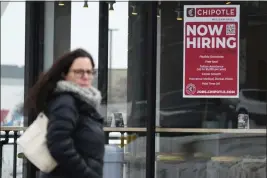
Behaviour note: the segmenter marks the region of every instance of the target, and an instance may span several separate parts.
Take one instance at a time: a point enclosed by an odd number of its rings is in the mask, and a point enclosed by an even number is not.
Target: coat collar
[[[55,93],[68,92],[76,94],[76,97],[77,95],[79,99],[85,102],[93,107],[97,110],[99,110],[101,102],[102,96],[101,98],[101,94],[99,90],[93,87],[87,88],[80,87],[80,86],[74,83],[69,81],[62,80],[58,82],[57,83],[55,90]]]

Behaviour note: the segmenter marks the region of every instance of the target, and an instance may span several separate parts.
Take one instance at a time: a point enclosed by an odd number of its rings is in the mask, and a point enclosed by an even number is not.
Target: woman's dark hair
[[[37,116],[37,114],[44,110],[48,101],[51,99],[54,88],[55,89],[57,82],[64,79],[64,74],[67,74],[74,60],[80,57],[88,57],[90,60],[93,68],[95,68],[95,64],[93,60],[92,55],[88,52],[80,48],[69,52],[65,54],[57,60],[54,63],[50,69],[46,72],[42,74],[36,83],[30,90],[27,97],[26,98],[24,104],[24,115],[26,115],[27,116],[30,112],[33,116]]]

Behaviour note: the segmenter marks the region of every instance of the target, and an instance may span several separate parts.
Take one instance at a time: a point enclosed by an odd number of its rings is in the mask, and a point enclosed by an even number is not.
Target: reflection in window
[[[23,102],[24,92],[24,75],[25,53],[25,2],[1,2],[1,68],[1,126],[23,126],[23,117],[19,114],[16,111],[17,106]],[[3,159],[0,160],[3,162],[2,173],[2,177],[10,177],[13,173],[13,145],[8,145],[3,147]],[[21,175],[22,171],[22,161],[21,159],[17,161],[17,176]],[[11,138],[8,143],[12,143],[13,141]],[[22,151],[18,146],[18,152]]]
[[[178,6],[188,5],[189,3],[184,1],[180,3],[174,2],[161,2],[160,8],[162,13],[158,19],[158,58],[157,63],[159,67],[157,82],[159,86],[157,98],[159,105],[157,121],[157,126],[163,127],[186,128],[237,128],[237,115],[241,112],[247,111],[250,116],[250,111],[254,113],[261,113],[260,116],[250,117],[256,124],[255,128],[260,128],[265,122],[260,117],[267,117],[266,95],[265,91],[259,92],[260,89],[266,89],[266,63],[265,47],[267,44],[267,37],[265,32],[267,28],[267,22],[264,14],[259,12],[255,8],[266,9],[266,3],[261,2],[259,6],[250,7],[247,3],[240,2],[240,44],[239,83],[241,91],[239,99],[228,98],[208,99],[192,99],[184,98],[181,91],[183,84],[183,21],[175,19],[174,14]],[[243,93],[243,89],[254,90],[253,92]],[[204,3],[212,5],[216,3],[209,1]],[[254,108],[249,101],[254,102]],[[249,95],[248,98],[244,96]]]
[[[143,2],[135,4],[132,2],[117,2],[113,4],[114,10],[110,9],[109,14],[109,61],[108,66],[109,70],[108,77],[108,116],[110,116],[111,124],[107,126],[118,127],[146,127],[147,114],[146,89],[146,58],[144,57],[145,51],[144,32],[146,24],[145,23],[147,9]],[[110,144],[116,144],[124,141],[125,145],[121,146],[124,152],[125,157],[123,167],[123,173],[117,178],[130,177],[145,177],[146,166],[145,162],[146,154],[146,137],[141,134],[112,132],[109,136],[114,138],[109,140]],[[132,13],[133,6],[135,7],[136,13]],[[123,126],[119,121],[123,118]]]
[[[248,114],[250,119],[250,122],[254,123],[255,122],[257,126],[258,127],[262,126],[266,126],[267,105],[267,99],[266,101],[267,95],[267,90],[253,89],[242,89],[240,92],[239,101],[236,108],[238,114],[243,113]]]
[[[127,125],[127,83],[128,61],[128,49],[127,51],[128,45],[128,2],[117,2],[113,4],[111,2],[109,5],[109,35],[108,64],[108,106],[107,104],[108,115],[107,126],[115,126],[113,120],[118,120],[115,122],[122,122],[124,123],[119,125],[123,127]],[[115,117],[119,115],[122,117]],[[124,121],[118,121],[122,119]]]
[[[259,15],[259,8],[267,7],[265,2],[259,2],[253,3],[241,2],[240,25],[240,56],[239,71],[240,94],[239,98],[183,98],[182,91],[183,81],[183,21],[176,20],[174,13],[177,7],[178,2],[169,2],[161,1],[161,15],[159,19],[158,42],[160,52],[158,52],[160,59],[157,64],[160,68],[157,81],[160,85],[157,99],[159,103],[158,126],[162,127],[169,133],[160,133],[156,135],[156,173],[158,177],[165,176],[164,173],[169,177],[173,177],[186,178],[191,177],[214,178],[245,177],[253,177],[266,178],[266,147],[267,93],[266,67],[267,62],[266,57],[267,36],[265,32],[267,29],[266,15]],[[210,129],[213,128],[226,128],[222,131],[232,132],[240,130],[226,129],[227,128],[237,128],[236,122],[238,114],[248,114],[250,119],[250,129],[246,130],[247,133],[206,133],[205,130],[215,130],[219,132],[219,129]],[[198,3],[181,1],[181,4],[192,5],[208,4],[212,5],[219,3],[224,4],[225,2],[211,1]],[[251,129],[255,129],[258,133],[254,134],[250,134]],[[190,133],[191,127],[197,133]],[[261,12],[267,12],[266,8]],[[176,128],[170,130],[169,127]]]

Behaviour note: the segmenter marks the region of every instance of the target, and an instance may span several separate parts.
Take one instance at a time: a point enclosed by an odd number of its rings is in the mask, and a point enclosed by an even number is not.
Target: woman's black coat
[[[49,119],[47,137],[47,142],[48,148],[52,156],[58,162],[58,167],[49,174],[41,173],[41,178],[103,178],[103,167],[104,145],[103,119],[92,104],[95,104],[95,98],[91,99],[90,96],[82,96],[85,94],[69,90],[61,90],[60,92],[56,92],[54,98],[49,103],[46,111],[45,112]],[[88,97],[85,99],[81,98],[83,97]]]

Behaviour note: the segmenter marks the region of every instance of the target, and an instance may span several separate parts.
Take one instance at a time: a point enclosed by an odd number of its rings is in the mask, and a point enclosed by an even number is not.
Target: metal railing
[[[2,174],[3,160],[3,146],[6,145],[13,145],[13,170],[12,172],[13,178],[16,178],[17,176],[17,142],[16,144],[17,139],[19,136],[18,131],[19,133],[19,130],[15,130],[15,131],[11,129],[5,129],[5,133],[3,136],[1,133],[0,150],[0,178],[2,178]],[[13,143],[9,143],[9,141],[11,138],[15,140],[14,141]],[[10,132],[13,132],[13,134],[10,134]]]
[[[17,144],[16,142],[19,137],[27,127],[1,127],[1,132],[0,139],[1,137],[0,146],[0,178],[2,178],[3,159],[3,146],[6,145],[12,145],[13,147],[13,163],[12,174],[13,178],[17,178],[17,165],[18,153]],[[123,128],[118,128],[106,127],[104,129],[106,137],[106,144],[109,144],[110,139],[111,140],[116,140],[120,142],[118,146],[123,147],[128,144],[137,139],[137,134],[143,133],[144,135],[146,132],[146,128],[131,128],[127,127]],[[195,129],[173,128],[156,128],[154,133],[191,133],[214,134],[223,133],[242,134],[266,134],[266,129]],[[114,133],[112,132],[117,132],[121,134],[121,136],[110,136],[110,133]],[[196,138],[196,139],[200,139],[199,134]],[[190,138],[193,139],[194,136]],[[127,134],[125,137],[125,133]],[[13,140],[12,142],[9,140]]]
[[[8,145],[13,146],[13,155],[12,174],[13,178],[17,178],[17,171],[18,153],[17,140],[22,133],[28,128],[26,127],[1,127],[0,142],[0,178],[4,177],[3,176],[3,170],[2,172],[3,164],[3,146]],[[106,144],[109,144],[110,142],[114,144],[114,140],[118,146],[123,147],[127,144],[134,140],[137,137],[133,134],[126,136],[124,135],[125,131],[119,131],[107,129],[109,131],[105,131],[106,137]],[[118,132],[122,135],[121,136],[114,134],[110,136],[110,132],[111,134],[113,132]],[[138,132],[142,132],[140,129],[139,131],[135,131]],[[128,134],[130,133],[129,131]]]

